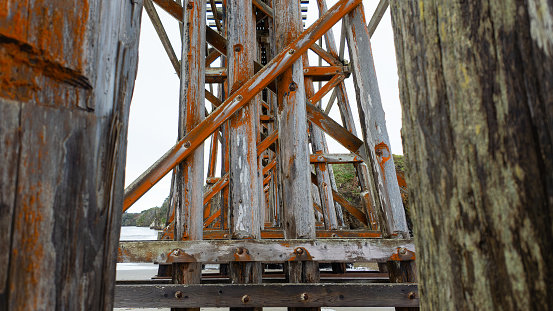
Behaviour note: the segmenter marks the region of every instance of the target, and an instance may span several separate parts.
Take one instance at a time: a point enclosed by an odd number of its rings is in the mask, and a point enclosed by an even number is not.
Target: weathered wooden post
[[[186,0],[183,6],[183,22],[180,95],[179,116],[179,128],[178,139],[182,138],[202,121],[205,111],[205,14],[206,9],[203,3]],[[185,237],[189,240],[203,240],[203,197],[204,151],[202,146],[194,151],[191,156],[187,158],[177,166],[177,203],[175,211],[175,232],[174,239],[178,241]],[[173,264],[172,274],[173,284],[200,284],[201,278],[202,262],[178,262]],[[199,308],[172,308],[176,310],[199,310]]]
[[[143,1],[52,1],[26,2],[8,0],[0,2],[0,139],[0,274],[0,310],[110,310],[113,306],[116,262],[122,204],[129,106],[137,67],[138,39]]]
[[[551,1],[441,1],[395,1],[390,1],[400,81],[400,93],[403,115],[402,133],[411,203],[413,211],[422,308],[431,310],[553,310],[553,298],[549,289],[553,284],[553,213],[553,23],[553,5]]]
[[[258,179],[257,137],[258,133],[257,124],[259,118],[257,113],[258,105],[258,97],[255,97],[230,119],[230,169],[229,198],[230,204],[231,234],[233,239],[260,239],[263,222],[261,218],[260,193],[261,189]],[[253,9],[251,0],[228,0],[227,5],[227,33],[228,83],[231,94],[254,74],[254,57],[256,53],[256,41]],[[262,283],[262,262],[232,262],[230,266],[231,283]],[[246,255],[247,250],[237,249],[237,256]],[[254,310],[250,308],[231,308],[231,310]]]

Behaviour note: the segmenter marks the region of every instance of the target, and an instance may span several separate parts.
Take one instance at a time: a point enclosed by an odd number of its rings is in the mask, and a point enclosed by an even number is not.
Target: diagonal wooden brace
[[[324,14],[295,40],[235,92],[220,106],[167,152],[129,186],[125,190],[123,211],[127,209],[179,163],[183,160],[202,144],[210,135],[236,112],[247,103],[281,73],[288,68],[297,60],[322,36],[335,24],[358,5],[363,0],[341,0]]]

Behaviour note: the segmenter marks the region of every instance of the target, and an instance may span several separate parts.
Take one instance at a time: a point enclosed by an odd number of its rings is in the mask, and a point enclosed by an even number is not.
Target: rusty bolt
[[[191,145],[192,144],[188,141],[183,144],[183,145],[185,148],[189,148]]]
[[[242,255],[244,253],[244,249],[241,247],[239,247],[236,252],[238,255]]]
[[[296,91],[297,88],[297,84],[295,82],[291,82],[289,86],[289,90],[292,92]]]
[[[302,293],[300,297],[302,301],[307,301],[308,299],[308,294],[306,293]]]
[[[324,157],[323,156],[319,156],[316,158],[320,161],[324,161]]]
[[[297,255],[302,255],[304,252],[303,248],[297,248],[295,251]]]
[[[415,299],[416,297],[416,293],[414,292],[409,292],[408,294],[408,298],[411,299]]]
[[[242,298],[242,302],[244,303],[248,303],[250,301],[250,297],[248,295],[244,295]]]
[[[295,52],[295,50],[294,49],[290,49],[288,52],[288,54],[294,54]]]
[[[305,68],[307,69],[304,69],[304,73],[308,73],[309,69]]]
[[[375,152],[377,156],[382,156],[383,153],[381,149],[377,149]]]
[[[237,102],[242,100],[243,99],[242,95],[238,95],[235,99],[236,102],[237,100]]]
[[[188,2],[187,7],[188,10],[193,9],[193,4],[194,6],[193,2]]]
[[[183,295],[181,291],[177,291],[175,294],[175,297],[180,299],[181,297],[182,299]]]
[[[223,234],[225,235],[222,237],[227,238],[230,236],[228,234]]]
[[[339,236],[335,233],[333,233],[332,232],[331,237],[335,238]]]
[[[180,250],[178,249],[173,251],[173,256],[179,256],[180,254]]]
[[[236,52],[240,52],[241,50],[241,46],[239,45],[235,45],[234,50]]]
[[[242,199],[239,199],[239,203],[242,203]]]
[[[407,252],[408,251],[404,248],[399,248],[398,253],[402,255],[405,255]]]

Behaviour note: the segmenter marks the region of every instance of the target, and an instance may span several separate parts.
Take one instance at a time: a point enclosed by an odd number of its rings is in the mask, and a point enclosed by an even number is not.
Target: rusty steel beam
[[[256,74],[246,82],[219,107],[168,151],[146,171],[125,189],[124,210],[128,208],[179,163],[201,145],[205,139],[264,88],[281,73],[295,62],[312,45],[338,21],[359,4],[362,0],[341,0],[324,14],[318,20],[282,51]]]

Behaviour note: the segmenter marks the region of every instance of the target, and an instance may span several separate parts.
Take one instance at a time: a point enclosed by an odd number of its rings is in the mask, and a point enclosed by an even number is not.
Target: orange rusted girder
[[[200,146],[211,134],[237,111],[247,103],[281,73],[289,67],[297,60],[323,35],[335,24],[349,12],[355,8],[363,0],[341,0],[330,9],[256,74],[245,83],[235,92],[219,107],[193,129],[181,140],[168,151],[146,171],[125,189],[125,193],[123,210],[127,209],[179,163]]]

